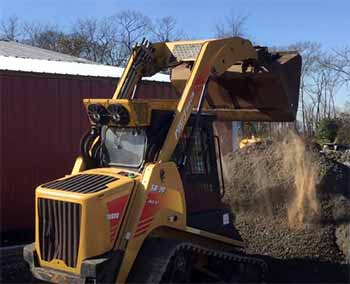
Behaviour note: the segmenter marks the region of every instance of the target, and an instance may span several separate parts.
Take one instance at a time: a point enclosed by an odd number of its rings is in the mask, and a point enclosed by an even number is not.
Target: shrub
[[[323,118],[318,124],[316,130],[316,137],[317,141],[319,144],[328,143],[332,143],[336,140],[335,139],[337,136],[339,128],[339,122],[335,119],[327,118]]]

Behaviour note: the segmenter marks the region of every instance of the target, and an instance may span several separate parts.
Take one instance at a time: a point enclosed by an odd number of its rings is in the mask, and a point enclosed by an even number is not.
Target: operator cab
[[[196,228],[231,237],[239,238],[231,224],[233,217],[230,209],[223,204],[222,199],[224,192],[224,183],[223,179],[219,138],[214,135],[213,126],[215,115],[193,113],[189,119],[171,159],[177,164],[184,188],[187,212],[188,225]],[[89,133],[82,139],[82,154],[87,165],[92,168],[101,167],[114,167],[123,168],[127,171],[142,172],[146,164],[156,162],[174,117],[174,111],[164,110],[151,110],[149,121],[146,125],[134,125],[130,127],[126,125],[111,124],[106,121],[104,125],[94,124]]]
[[[231,208],[222,202],[225,191],[219,137],[214,134],[213,122],[217,118],[213,115],[201,114],[196,126],[196,130],[192,133],[193,128],[196,123],[197,114],[192,114],[189,119],[182,136],[173,155],[173,159],[178,165],[184,188],[187,212],[187,225],[191,227],[226,236],[234,239],[241,240],[241,237],[234,225],[234,217]]]

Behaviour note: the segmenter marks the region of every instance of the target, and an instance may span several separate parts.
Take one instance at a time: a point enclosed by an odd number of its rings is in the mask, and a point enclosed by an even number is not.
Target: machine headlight
[[[92,104],[88,106],[88,114],[91,121],[97,124],[106,124],[108,123],[110,118],[108,113],[105,107],[99,104]]]
[[[119,104],[112,104],[107,107],[107,109],[109,114],[113,122],[117,124],[126,125],[128,124],[130,120],[130,116],[128,111],[123,105]]]

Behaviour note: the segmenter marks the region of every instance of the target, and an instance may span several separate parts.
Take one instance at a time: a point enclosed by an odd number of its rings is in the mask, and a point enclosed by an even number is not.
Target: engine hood
[[[36,219],[40,222],[36,222],[36,247],[41,265],[61,269],[78,274],[83,260],[93,256],[100,255],[111,250],[115,244],[133,189],[139,178],[137,174],[123,170],[113,169],[95,169],[68,176],[39,186],[36,190]]]

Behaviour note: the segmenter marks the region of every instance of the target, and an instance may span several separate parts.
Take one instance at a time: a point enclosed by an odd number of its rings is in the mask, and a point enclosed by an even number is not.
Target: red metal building
[[[75,158],[79,153],[79,142],[82,135],[88,128],[88,122],[82,103],[82,98],[109,98],[113,95],[118,78],[122,72],[122,68],[94,64],[85,60],[12,42],[0,41],[0,174],[1,212],[1,224],[2,240],[10,239],[15,234],[28,232],[30,239],[34,221],[34,189],[39,184],[60,177],[70,172]],[[176,97],[176,93],[168,82],[168,76],[158,74],[141,83],[137,91],[137,97]]]

